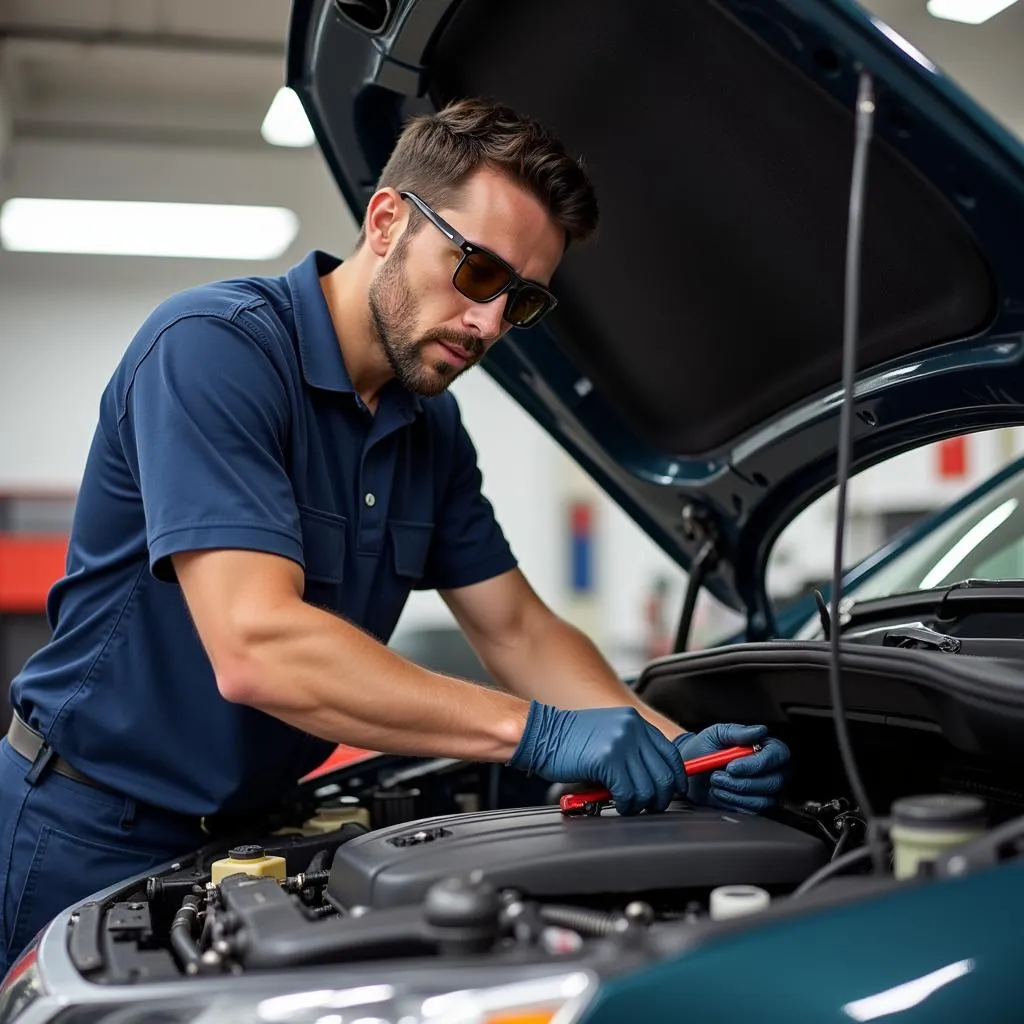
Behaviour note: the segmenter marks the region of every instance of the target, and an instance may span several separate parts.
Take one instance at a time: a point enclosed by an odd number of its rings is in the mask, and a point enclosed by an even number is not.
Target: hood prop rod
[[[674,653],[683,653],[687,647],[697,599],[707,573],[714,570],[718,563],[720,555],[716,530],[706,515],[702,515],[691,503],[682,509],[683,527],[688,537],[702,543],[698,552],[691,565],[682,609],[673,648]]]

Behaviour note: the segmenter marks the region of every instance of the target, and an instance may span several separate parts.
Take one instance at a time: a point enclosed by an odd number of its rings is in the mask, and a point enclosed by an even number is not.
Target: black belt
[[[91,779],[80,772],[55,752],[39,733],[22,721],[18,715],[14,713],[7,735],[8,742],[13,750],[32,763],[34,776],[30,781],[34,783],[38,781],[44,771],[51,770],[67,778],[100,790],[109,791],[109,788]]]
[[[8,731],[7,740],[13,750],[33,764],[26,777],[33,786],[39,782],[45,772],[51,770],[69,779],[108,793],[116,793],[113,789],[86,776],[57,754],[41,735],[29,726],[15,713]],[[253,829],[270,832],[276,830],[273,813],[269,809],[262,812],[249,812],[242,814],[223,813],[195,818],[165,811],[176,818],[183,818],[196,824],[203,833],[212,837],[241,834],[246,831],[253,835]]]

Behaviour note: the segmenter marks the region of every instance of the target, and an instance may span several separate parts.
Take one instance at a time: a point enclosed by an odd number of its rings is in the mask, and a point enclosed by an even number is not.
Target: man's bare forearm
[[[546,612],[526,625],[513,641],[480,652],[488,667],[503,686],[516,695],[569,709],[632,705],[671,740],[677,738],[685,729],[646,705],[623,683],[592,641],[582,632],[552,613]]]
[[[215,667],[222,690],[233,699],[272,714],[294,726],[328,740],[381,751],[426,756],[449,756],[473,760],[503,762],[511,758],[525,727],[528,705],[522,698],[428,671],[411,663],[356,628],[326,612],[297,601],[289,603],[247,630],[244,642],[229,664]]]

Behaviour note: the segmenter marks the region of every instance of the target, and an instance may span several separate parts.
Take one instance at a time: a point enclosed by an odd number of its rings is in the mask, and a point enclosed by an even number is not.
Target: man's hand
[[[673,744],[632,707],[615,707],[581,710],[562,710],[532,701],[521,742],[509,762],[510,766],[535,773],[553,782],[594,782],[610,790],[619,814],[634,814],[642,810],[663,811],[677,792],[685,791],[687,783],[681,760]]]
[[[776,803],[785,782],[785,769],[790,757],[789,747],[777,739],[767,737],[767,727],[758,725],[716,724],[698,733],[685,733],[673,742],[683,761],[735,746],[761,744],[763,749],[752,755],[734,760],[723,769],[708,774],[689,777],[683,790],[692,802],[728,810],[757,813],[768,809]]]

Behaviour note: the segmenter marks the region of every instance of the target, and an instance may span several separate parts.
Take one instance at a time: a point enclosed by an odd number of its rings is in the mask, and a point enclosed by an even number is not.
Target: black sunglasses
[[[473,301],[483,303],[492,301],[503,294],[507,295],[503,317],[508,323],[520,328],[532,327],[557,305],[557,300],[551,292],[537,283],[525,280],[508,264],[498,256],[468,241],[415,194],[403,191],[399,193],[403,199],[410,201],[424,216],[461,250],[462,256],[454,271],[452,283],[459,292]]]

